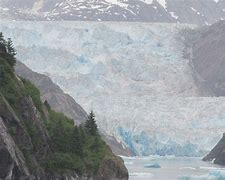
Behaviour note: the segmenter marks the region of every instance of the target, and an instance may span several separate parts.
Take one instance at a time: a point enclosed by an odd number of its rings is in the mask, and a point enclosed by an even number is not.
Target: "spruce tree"
[[[47,100],[45,100],[44,103],[45,106],[48,110],[49,112],[51,110],[51,106],[49,104]]]
[[[95,116],[93,112],[92,110],[89,115],[85,123],[85,128],[87,132],[91,135],[95,136],[98,135],[98,130],[97,125],[95,120]]]
[[[8,38],[7,44],[6,45],[8,54],[9,54],[14,57],[16,55],[16,51],[15,51],[13,43],[11,39],[12,38]]]
[[[2,32],[0,32],[0,45],[5,46],[6,45],[6,41],[5,40]]]
[[[5,58],[9,65],[13,67],[15,66],[16,62],[16,57],[15,59],[16,52],[14,48],[13,44],[10,38],[8,38],[7,42],[6,40],[5,48],[5,52],[2,53],[5,53]]]
[[[2,32],[0,32],[0,53],[7,53],[6,48],[6,44],[7,44],[5,40]]]

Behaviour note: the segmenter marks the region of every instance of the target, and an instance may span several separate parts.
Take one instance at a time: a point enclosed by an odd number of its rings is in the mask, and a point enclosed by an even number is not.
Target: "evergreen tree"
[[[51,110],[51,106],[49,104],[47,100],[45,100],[44,103],[45,106],[48,110],[49,112]]]
[[[2,32],[0,32],[0,53],[7,53],[6,48],[6,41],[5,40]]]
[[[3,85],[1,83],[3,82],[4,76],[4,70],[3,72],[4,68],[1,64],[0,66],[0,85]]]
[[[89,115],[85,123],[85,128],[88,133],[94,136],[98,135],[98,130],[97,125],[95,120],[95,116],[93,112],[92,110]]]
[[[79,128],[76,126],[75,126],[72,133],[72,153],[74,153],[80,156],[81,158],[83,155],[83,145],[82,140],[80,136]]]
[[[6,45],[6,41],[5,40],[2,32],[0,32],[0,44],[5,46]]]
[[[92,145],[91,144],[91,149],[96,152],[98,152],[100,148],[101,145],[98,137],[95,137]]]
[[[16,55],[16,51],[15,51],[13,43],[11,39],[12,38],[8,38],[7,44],[6,45],[8,54],[9,54],[14,57]]]

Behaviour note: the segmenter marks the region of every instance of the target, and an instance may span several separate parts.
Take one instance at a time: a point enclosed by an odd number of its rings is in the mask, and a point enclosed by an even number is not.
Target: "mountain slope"
[[[225,93],[225,74],[224,70],[225,66],[225,58],[224,54],[225,48],[225,43],[224,39],[225,35],[225,21],[220,21],[207,28],[197,30],[190,35],[188,39],[193,39],[189,43],[190,52],[191,56],[190,57],[192,61],[194,71],[197,77],[196,81],[202,89],[206,89],[211,96],[224,97]],[[220,140],[215,146],[203,159],[205,161],[212,161],[216,164],[225,165],[225,133]]]
[[[194,36],[192,43],[191,41],[192,61],[193,67],[198,77],[197,83],[203,88],[208,89],[208,93],[209,91],[212,96],[225,96],[225,75],[224,71],[225,65],[225,57],[224,53],[225,49],[225,42],[224,38],[225,34],[225,21],[221,21],[209,27],[201,29],[195,32],[193,36]]]
[[[0,165],[1,169],[0,174],[0,179],[10,179],[14,180],[31,179],[41,179],[45,180],[50,179],[66,179],[70,180],[79,179],[94,179],[103,180],[114,179],[123,180],[128,179],[128,174],[122,160],[113,154],[108,146],[101,139],[98,134],[90,134],[89,130],[80,126],[75,126],[73,121],[62,114],[53,111],[48,103],[42,104],[39,90],[32,84],[28,81],[21,79],[14,74],[15,57],[13,45],[8,45],[10,41],[5,41],[1,35],[0,42],[0,130]]]
[[[49,77],[44,75],[39,74],[32,71],[23,64],[19,62],[17,62],[15,69],[16,70],[16,74],[23,78],[25,78],[29,80],[33,83],[40,89],[42,98],[42,102],[47,101],[49,104],[55,111],[62,112],[66,115],[74,120],[76,124],[80,124],[85,122],[87,118],[87,114],[82,107],[78,104],[76,102],[72,97],[64,93],[60,88],[60,87],[53,83]]]
[[[22,63],[21,62],[17,62],[15,67],[16,73],[19,76],[30,81],[40,89],[42,100],[43,102],[46,101],[48,102],[52,109],[56,110],[54,111],[62,112],[67,116],[71,118],[75,121],[75,124],[80,124],[85,123],[85,122],[87,118],[87,114],[80,105],[76,103],[76,102],[72,97],[67,94],[64,93],[60,88],[60,87],[53,83],[51,79],[47,76],[34,72],[27,67]],[[122,146],[122,144],[117,141],[114,136],[110,136],[101,129],[100,132],[101,130],[102,137],[105,141],[111,148],[114,153],[118,155],[125,155],[127,156],[132,155],[132,152],[128,149]]]
[[[72,0],[55,0],[51,1],[47,0],[30,0],[32,1],[22,0],[17,1],[11,0],[0,0],[0,17],[3,19],[30,20],[54,20],[99,21],[127,21],[150,22],[167,22],[174,23],[176,22],[193,24],[206,25],[214,23],[225,18],[225,1],[221,0],[149,0],[78,0],[80,1]]]
[[[223,165],[224,167],[225,163],[225,134],[224,134],[220,141],[216,144],[216,146],[202,159],[205,161],[213,161],[213,163],[221,165]]]

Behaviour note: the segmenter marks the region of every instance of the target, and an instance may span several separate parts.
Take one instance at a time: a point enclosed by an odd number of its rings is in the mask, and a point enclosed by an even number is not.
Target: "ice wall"
[[[108,133],[112,135],[129,147],[138,155],[161,154],[159,155],[173,154],[179,156],[198,156],[203,154],[214,146],[224,131],[225,121],[225,98],[202,97],[194,81],[192,71],[189,65],[189,60],[183,58],[183,52],[184,46],[179,31],[183,29],[193,27],[185,25],[138,23],[104,23],[82,22],[0,22],[0,30],[8,37],[12,38],[18,51],[17,58],[33,70],[50,76],[63,90],[71,95],[88,111],[93,109],[96,114],[98,125]]]

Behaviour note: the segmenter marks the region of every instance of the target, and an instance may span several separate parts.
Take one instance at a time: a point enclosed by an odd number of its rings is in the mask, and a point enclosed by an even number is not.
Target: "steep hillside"
[[[32,84],[28,81],[21,79],[14,74],[15,56],[15,52],[12,44],[10,40],[6,41],[0,35],[0,130],[0,165],[1,169],[0,174],[0,179],[41,179],[45,180],[50,179],[96,179],[100,180],[117,179],[128,179],[128,174],[122,160],[113,154],[108,146],[101,139],[96,128],[92,125],[94,121],[90,120],[94,118],[91,113],[88,117],[89,120],[85,122],[85,126],[74,126],[73,120],[68,118],[61,113],[53,111],[47,101],[42,105],[39,90]]]
[[[92,109],[96,112],[98,126],[108,134],[113,136],[126,147],[130,148],[135,155],[147,155],[151,154],[185,156],[200,156],[211,149],[224,131],[225,107],[224,97],[212,97],[203,92],[196,80],[196,75],[189,60],[185,58],[183,53],[185,49],[184,36],[180,31],[196,28],[193,26],[170,24],[124,23],[66,22],[17,22],[12,23],[1,22],[0,30],[5,32],[10,37],[16,37],[14,41],[19,53],[17,58],[34,71],[47,75],[68,94],[69,94],[87,111]]]
[[[191,53],[192,65],[197,78],[197,83],[204,89],[209,92],[211,96],[225,96],[225,75],[224,71],[225,65],[225,53],[224,55],[225,47],[225,21],[221,21],[207,28],[204,28],[192,33],[194,33],[190,36],[194,37],[191,42]]]
[[[203,159],[205,161],[213,161],[213,163],[225,166],[225,134],[223,134],[223,137],[221,139],[217,144]]]
[[[87,114],[79,104],[69,95],[64,93],[58,85],[54,84],[50,78],[48,76],[37,73],[31,70],[22,63],[21,62],[17,62],[15,67],[16,73],[19,76],[30,81],[40,89],[42,100],[42,102],[47,101],[51,107],[51,108],[55,110],[55,111],[62,112],[67,116],[73,119],[77,125],[85,122],[87,118]],[[102,137],[110,147],[115,154],[120,155],[124,155],[128,156],[133,154],[132,153],[128,148],[123,147],[123,145],[116,140],[115,137],[111,136],[106,133],[105,133],[103,129],[100,129]]]
[[[20,20],[50,20],[95,21],[122,21],[155,22],[184,23],[206,25],[214,23],[225,18],[225,0],[50,0],[4,0],[0,0],[0,15],[1,19]]]
[[[51,79],[48,76],[36,73],[32,71],[23,64],[19,62],[17,62],[15,69],[16,70],[16,74],[21,77],[27,79],[40,89],[42,100],[43,102],[46,101],[48,102],[52,109],[56,110],[54,111],[62,112],[67,116],[74,120],[77,125],[78,125],[85,122],[87,118],[87,114],[84,110],[72,97],[67,94],[64,93],[60,88],[60,87],[53,83]]]
[[[225,33],[225,21],[221,21],[206,28],[201,28],[194,31],[186,31],[186,39],[188,52],[188,56],[191,60],[192,67],[196,78],[196,82],[202,91],[207,92],[208,96],[221,97],[221,98],[225,96],[225,74],[224,70],[225,66],[225,39],[224,41]],[[212,161],[216,164],[225,165],[225,133],[217,145],[202,159],[205,161]]]

